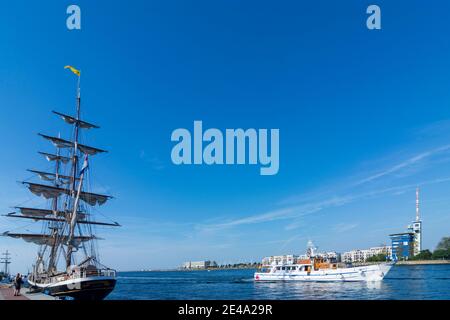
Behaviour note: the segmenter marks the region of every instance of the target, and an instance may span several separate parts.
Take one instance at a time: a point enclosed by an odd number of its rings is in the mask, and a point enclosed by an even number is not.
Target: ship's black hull
[[[87,279],[80,282],[76,285],[70,284],[53,285],[45,288],[43,291],[44,293],[55,297],[59,297],[64,298],[68,297],[72,298],[76,300],[103,300],[111,293],[114,288],[116,283],[116,279],[101,279],[91,280],[87,278]]]

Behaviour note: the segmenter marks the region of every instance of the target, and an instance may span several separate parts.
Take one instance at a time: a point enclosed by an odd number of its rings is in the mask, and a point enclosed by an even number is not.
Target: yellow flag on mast
[[[63,68],[65,69],[69,69],[75,74],[78,76],[80,76],[80,71],[75,68],[71,66],[68,65]]]

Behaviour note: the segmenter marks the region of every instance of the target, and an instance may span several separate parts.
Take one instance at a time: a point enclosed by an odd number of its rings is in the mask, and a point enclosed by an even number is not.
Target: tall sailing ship
[[[97,125],[81,120],[80,71],[70,66],[65,66],[77,75],[76,112],[74,116],[52,111],[73,128],[71,138],[67,140],[57,137],[42,134],[38,134],[53,144],[56,149],[54,153],[39,152],[44,158],[52,164],[52,173],[38,170],[28,170],[45,183],[38,183],[26,181],[22,182],[34,195],[45,198],[47,203],[46,207],[37,208],[33,207],[15,207],[16,211],[6,215],[7,217],[34,220],[41,225],[41,233],[19,233],[5,232],[3,235],[24,240],[39,245],[37,259],[28,278],[29,285],[35,289],[56,297],[96,300],[103,299],[114,289],[116,282],[114,270],[100,264],[97,246],[98,239],[95,235],[95,226],[120,226],[117,222],[101,222],[94,220],[92,212],[95,206],[101,206],[109,200],[111,196],[93,193],[88,190],[91,184],[89,163],[90,157],[107,151],[79,143],[83,130],[98,129]]]

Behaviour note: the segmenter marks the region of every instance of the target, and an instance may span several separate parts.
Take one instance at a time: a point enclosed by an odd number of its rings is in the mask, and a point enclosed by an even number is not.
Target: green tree
[[[379,254],[368,258],[366,261],[369,262],[381,262],[386,261],[386,254]]]
[[[415,256],[410,258],[410,260],[431,260],[433,255],[430,250],[426,249],[427,250],[422,250],[420,253]]]
[[[438,244],[436,248],[436,250],[449,250],[450,248],[450,237],[443,237],[439,243]]]
[[[433,253],[432,258],[436,260],[443,260],[450,259],[450,249],[446,249],[448,250],[435,250]]]

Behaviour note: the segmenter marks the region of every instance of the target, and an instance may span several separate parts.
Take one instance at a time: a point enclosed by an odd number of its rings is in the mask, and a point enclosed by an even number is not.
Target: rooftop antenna
[[[420,221],[419,203],[419,189],[417,186],[416,191],[416,220],[417,222]]]

